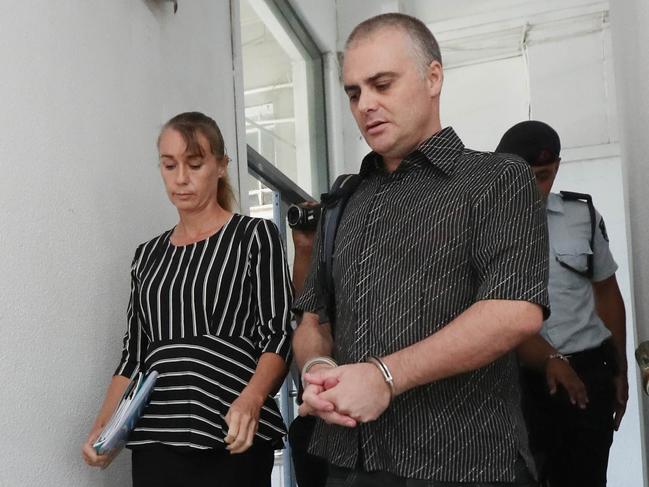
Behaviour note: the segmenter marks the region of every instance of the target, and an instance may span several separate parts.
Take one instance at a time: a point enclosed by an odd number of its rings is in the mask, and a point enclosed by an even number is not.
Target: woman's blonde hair
[[[173,117],[163,125],[158,138],[158,146],[163,132],[167,129],[172,129],[178,132],[182,137],[186,144],[186,152],[190,154],[197,154],[201,156],[205,156],[203,149],[198,140],[198,134],[200,133],[207,139],[211,152],[217,160],[222,160],[227,165],[230,159],[225,151],[224,140],[221,132],[216,122],[211,118],[200,112],[184,112]],[[220,206],[228,211],[233,211],[236,201],[235,195],[226,172],[219,180],[217,190],[217,200]]]

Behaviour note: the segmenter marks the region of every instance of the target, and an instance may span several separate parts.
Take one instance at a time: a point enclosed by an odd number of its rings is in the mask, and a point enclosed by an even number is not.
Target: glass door
[[[319,195],[328,189],[327,153],[324,83],[322,55],[287,0],[239,0],[243,74],[246,141],[249,173],[247,193],[250,215],[273,220],[283,236],[291,272],[294,256],[291,230],[286,224],[286,213],[289,205],[313,199],[310,195]],[[289,446],[276,453],[272,482],[273,487],[291,487],[295,485]],[[290,373],[276,398],[288,426],[297,412],[296,398],[298,390]]]

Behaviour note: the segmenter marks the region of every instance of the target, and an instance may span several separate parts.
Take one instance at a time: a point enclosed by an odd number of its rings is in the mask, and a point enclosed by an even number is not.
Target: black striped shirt
[[[522,300],[539,304],[547,311],[548,246],[545,214],[530,168],[522,162],[493,154],[468,150],[450,127],[430,138],[404,160],[393,174],[383,171],[381,158],[372,152],[364,159],[361,169],[363,180],[347,204],[336,239],[333,274],[336,294],[335,357],[340,364],[361,362],[369,355],[385,356],[431,336],[480,299]],[[517,364],[513,352],[482,368],[407,391],[396,398],[379,419],[352,429],[318,423],[310,449],[338,466],[375,471],[387,471],[403,477],[450,481],[481,482],[512,481],[517,454],[530,461],[525,429],[520,410]],[[316,264],[312,268],[303,293],[294,305],[296,309],[317,312]]]
[[[201,449],[225,447],[223,440],[228,429],[224,419],[232,402],[237,398],[254,373],[260,354],[267,352],[276,353],[288,361],[290,357],[290,312],[292,289],[282,243],[275,224],[266,220],[235,214],[218,232],[204,240],[184,246],[174,246],[170,240],[172,229],[137,248],[131,270],[131,294],[128,309],[128,323],[121,360],[115,374],[131,377],[139,370],[158,370],[159,376],[149,404],[127,443],[132,448],[157,442],[175,446]],[[269,441],[279,445],[286,429],[274,399],[269,396],[262,409],[255,441]]]

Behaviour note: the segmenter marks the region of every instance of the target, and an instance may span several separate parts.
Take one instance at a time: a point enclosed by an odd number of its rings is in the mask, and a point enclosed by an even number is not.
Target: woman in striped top
[[[131,295],[122,357],[83,452],[86,462],[97,467],[109,464],[111,455],[96,455],[91,446],[112,413],[129,381],[139,371],[158,370],[158,380],[145,412],[130,437],[127,446],[133,450],[133,486],[256,486],[270,485],[274,449],[282,447],[285,427],[273,397],[285,376],[290,353],[290,311],[292,291],[282,243],[277,228],[269,221],[231,213],[233,194],[227,181],[226,166],[228,161],[220,131],[212,119],[198,112],[179,114],[164,125],[158,140],[161,173],[169,198],[179,212],[179,222],[173,229],[137,247],[131,270]]]

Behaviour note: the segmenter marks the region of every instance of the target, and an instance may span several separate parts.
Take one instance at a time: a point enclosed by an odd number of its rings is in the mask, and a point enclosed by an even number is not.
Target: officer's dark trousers
[[[289,430],[289,440],[294,467],[295,474],[298,487],[324,487],[327,479],[327,462],[322,458],[312,455],[308,453],[308,447],[315,425],[316,418],[312,416],[301,417],[297,416],[291,424]]]
[[[553,397],[548,394],[545,377],[531,371],[522,369],[523,405],[530,437],[530,445],[537,462],[543,486],[560,487],[605,487],[609,450],[613,440],[614,368],[604,347],[570,355],[570,363],[586,386],[589,399],[588,407],[584,411],[570,403],[564,390],[559,390]]]

